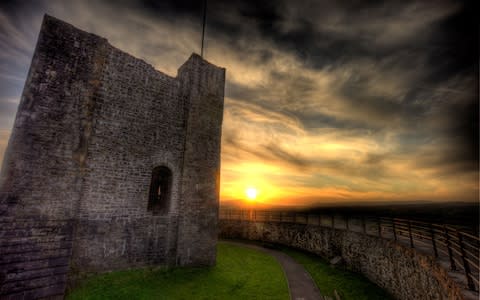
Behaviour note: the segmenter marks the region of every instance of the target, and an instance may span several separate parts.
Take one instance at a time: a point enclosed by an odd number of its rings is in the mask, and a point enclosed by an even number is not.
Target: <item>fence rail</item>
[[[242,220],[247,221],[291,223],[329,227],[335,229],[357,232],[395,241],[434,257],[442,264],[452,271],[461,272],[465,277],[466,287],[470,290],[479,292],[479,254],[480,238],[474,234],[452,225],[431,223],[413,220],[398,218],[343,215],[329,214],[312,214],[296,212],[220,209],[220,220]]]

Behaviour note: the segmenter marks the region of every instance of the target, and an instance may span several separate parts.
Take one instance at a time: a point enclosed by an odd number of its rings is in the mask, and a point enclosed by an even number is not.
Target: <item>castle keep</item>
[[[156,70],[145,62],[115,48],[104,38],[82,31],[52,17],[45,16],[1,171],[0,218],[0,298],[19,296],[34,298],[64,294],[66,283],[79,274],[153,265],[186,266],[215,264],[219,187],[221,125],[223,113],[225,70],[211,64],[194,54],[179,68],[177,77],[171,77]]]

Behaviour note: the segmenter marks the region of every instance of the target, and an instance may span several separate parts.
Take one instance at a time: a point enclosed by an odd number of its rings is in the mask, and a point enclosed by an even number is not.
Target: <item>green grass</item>
[[[282,268],[274,258],[267,254],[255,250],[219,242],[217,249],[217,266],[209,268],[140,269],[115,272],[94,276],[87,279],[68,295],[66,299],[196,299],[289,299],[288,287]],[[380,300],[393,299],[386,292],[363,276],[349,271],[331,267],[328,262],[317,256],[289,248],[280,248],[305,267],[317,284],[322,295],[333,297],[335,289],[343,300]]]
[[[322,295],[332,297],[335,289],[342,300],[381,300],[394,299],[389,294],[363,276],[359,274],[337,268],[333,268],[330,264],[323,259],[315,255],[287,248],[280,249],[289,255],[304,266],[316,283]]]
[[[162,269],[153,270],[149,269],[143,269],[115,272],[95,276],[85,280],[80,286],[67,295],[67,299],[243,299],[289,299],[288,287],[282,268],[274,258],[266,254],[253,250],[224,243],[219,243],[217,249],[217,266],[209,268],[177,268],[168,270]]]

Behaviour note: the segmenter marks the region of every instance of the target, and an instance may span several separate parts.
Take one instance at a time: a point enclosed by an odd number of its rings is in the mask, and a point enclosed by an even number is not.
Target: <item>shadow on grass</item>
[[[391,295],[361,274],[349,270],[344,266],[334,267],[325,259],[317,255],[301,250],[277,244],[258,241],[235,240],[239,242],[255,244],[255,245],[274,250],[281,251],[289,255],[306,269],[314,280],[322,295],[335,299],[335,290],[342,300],[385,300],[394,299]]]
[[[274,258],[266,254],[250,249],[219,243],[217,254],[217,265],[209,268],[142,269],[114,272],[95,276],[85,280],[80,286],[67,295],[67,299],[243,299],[289,299],[287,283],[280,265]]]
[[[274,258],[267,254],[247,248],[219,242],[217,249],[217,266],[204,268],[140,269],[114,272],[94,276],[85,280],[75,289],[67,295],[67,299],[243,299],[289,299],[287,283],[280,265]],[[363,276],[342,268],[334,268],[325,260],[318,256],[309,253],[286,247],[267,243],[252,243],[268,248],[282,251],[288,254],[305,267],[316,283],[322,295],[333,297],[335,289],[342,300],[387,299],[393,299],[386,292]]]

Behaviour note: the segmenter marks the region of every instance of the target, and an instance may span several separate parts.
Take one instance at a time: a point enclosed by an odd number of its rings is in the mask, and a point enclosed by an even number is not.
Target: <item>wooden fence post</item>
[[[470,290],[474,290],[475,289],[475,285],[471,277],[470,278],[471,273],[470,266],[467,260],[466,259],[466,255],[464,247],[462,235],[460,234],[458,230],[456,230],[457,236],[459,240],[460,250],[463,262],[465,274],[467,279],[467,283],[468,287]]]
[[[381,223],[381,219],[379,216],[377,219],[378,231],[378,235],[381,239],[382,237],[382,232]]]
[[[392,227],[394,238],[394,240],[397,241],[396,229],[395,225],[395,221],[392,217],[391,221],[392,223]]]
[[[455,263],[453,259],[453,253],[451,247],[450,237],[449,236],[448,229],[445,224],[444,227],[444,231],[446,240],[447,248],[449,256],[451,270],[456,271],[456,267]]]
[[[411,222],[412,221],[408,220],[408,228],[410,243],[410,247],[413,248],[414,248],[413,239],[411,227]]]
[[[435,238],[435,233],[433,227],[432,223],[431,225],[430,223],[430,232],[431,236],[432,244],[433,249],[435,258],[438,258],[438,254]]]
[[[365,217],[363,216],[361,217],[362,223],[363,232],[364,234],[368,233],[366,231],[366,226]]]

